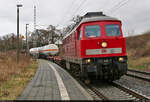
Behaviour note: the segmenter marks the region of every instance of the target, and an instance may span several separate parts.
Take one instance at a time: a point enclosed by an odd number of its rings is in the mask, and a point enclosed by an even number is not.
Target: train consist
[[[93,76],[97,78],[109,80],[111,81],[119,79],[122,76],[127,73],[127,63],[126,44],[126,40],[123,36],[123,33],[121,28],[122,26],[121,21],[116,18],[107,16],[105,15],[101,12],[90,12],[88,13],[82,17],[81,21],[77,23],[75,27],[63,38],[63,45],[62,43],[63,51],[63,55],[61,60],[67,69],[75,73],[83,79],[88,79],[92,76],[93,78]],[[53,59],[56,61],[57,63],[57,59]]]
[[[58,54],[59,50],[58,46],[54,44],[48,44],[50,45],[41,46],[43,47],[32,48],[29,50],[30,54],[35,58],[45,58],[43,59],[48,58],[48,56],[56,56]]]

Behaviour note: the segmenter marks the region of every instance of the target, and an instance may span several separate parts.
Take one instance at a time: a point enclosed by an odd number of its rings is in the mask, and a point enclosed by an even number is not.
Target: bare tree
[[[82,19],[82,16],[78,15],[74,16],[71,20],[72,23],[66,27],[64,28],[63,29],[63,35],[65,35],[74,29],[79,23]]]
[[[15,34],[13,33],[9,34],[8,34],[4,36],[0,37],[0,51],[6,51],[16,49],[16,44],[17,44],[16,40],[17,38]]]
[[[37,29],[38,38],[37,39],[37,46],[41,46],[49,44],[53,44],[58,40],[59,40],[61,35],[62,35],[60,30],[55,27],[56,26],[50,25],[49,25],[47,29]]]

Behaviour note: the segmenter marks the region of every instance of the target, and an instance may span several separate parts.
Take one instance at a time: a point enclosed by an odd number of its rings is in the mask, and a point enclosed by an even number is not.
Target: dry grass
[[[30,57],[26,57],[24,54],[20,54],[20,61],[18,65],[16,62],[16,52],[12,51],[5,53],[0,52],[0,77],[1,75],[0,80],[0,84],[4,81],[5,81],[11,77],[11,75],[18,74],[19,74],[25,70],[25,68],[27,68],[31,62],[30,59]]]
[[[0,89],[0,100],[16,100],[19,95],[21,94],[28,83],[34,75],[37,68],[37,64],[36,62],[32,64],[22,72],[21,73],[12,75],[10,79],[9,77],[9,80],[6,81],[1,84]]]
[[[139,70],[150,71],[150,39],[149,41],[150,37],[150,32],[148,32],[142,35],[130,37],[127,38],[126,43],[127,41],[127,46],[128,60],[129,68],[133,68]]]
[[[37,66],[37,62],[36,64],[31,58],[24,55],[25,54],[20,54],[20,60],[18,65],[16,62],[16,52],[12,51],[6,53],[2,53],[1,51],[0,56],[0,87],[0,100],[15,100],[18,95],[22,92],[24,88],[27,84],[31,78],[34,74],[36,70]]]

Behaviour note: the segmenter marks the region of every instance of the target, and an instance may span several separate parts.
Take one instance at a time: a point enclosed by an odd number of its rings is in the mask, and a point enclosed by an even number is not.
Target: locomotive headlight
[[[107,47],[107,42],[102,42],[101,46],[102,44],[102,47]]]
[[[91,59],[85,59],[87,60],[84,62],[89,63],[91,62]]]
[[[125,58],[121,57],[119,59],[120,62],[124,61],[124,59]]]

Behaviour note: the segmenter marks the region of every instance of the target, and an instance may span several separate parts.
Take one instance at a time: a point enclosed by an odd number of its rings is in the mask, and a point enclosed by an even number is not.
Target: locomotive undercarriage
[[[120,57],[115,57],[99,58],[90,58],[82,59],[81,63],[77,63],[64,61],[63,63],[66,63],[61,65],[63,65],[73,74],[77,77],[80,77],[80,79],[85,80],[93,78],[96,79],[102,79],[106,80],[111,81],[119,79],[119,78],[127,73],[127,67],[128,69],[127,62],[127,56],[118,56]],[[88,60],[90,59],[90,61],[86,61]]]
[[[85,63],[81,65],[81,77],[85,79],[93,77],[99,79],[104,79],[112,81],[115,80],[119,79],[119,78],[125,74],[126,74],[127,70],[127,58],[126,56],[122,56],[120,57],[116,57],[102,58],[98,58],[90,59],[92,60],[88,63]],[[119,58],[121,58],[123,59],[119,61]]]

